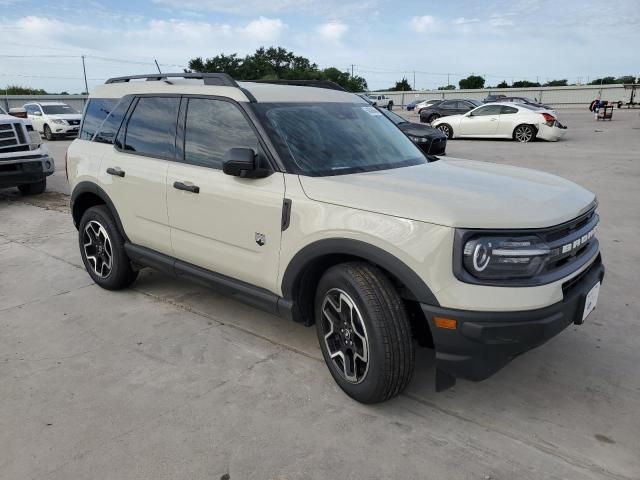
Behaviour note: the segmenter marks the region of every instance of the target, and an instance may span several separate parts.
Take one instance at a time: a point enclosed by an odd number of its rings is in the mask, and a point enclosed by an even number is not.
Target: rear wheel
[[[137,277],[138,272],[133,269],[124,248],[124,240],[117,227],[110,212],[106,206],[100,205],[88,209],[82,217],[79,227],[79,242],[82,259],[87,271],[96,284],[108,290],[118,290],[128,287]]]
[[[43,193],[46,189],[46,177],[40,181],[34,183],[21,185],[18,188],[22,195],[28,196],[29,195],[35,195]]]
[[[319,283],[315,300],[316,329],[324,359],[334,379],[347,395],[363,403],[374,403],[384,401],[397,395],[405,389],[412,376],[414,365],[414,348],[409,321],[405,306],[391,282],[378,268],[363,262],[351,262],[334,266],[326,272]]]
[[[452,139],[453,135],[453,130],[451,126],[445,123],[443,123],[439,125],[438,124],[436,128],[442,132],[447,136],[447,139]]]
[[[535,129],[530,125],[518,125],[514,130],[513,134],[513,138],[517,141],[522,143],[526,143],[530,142],[534,140],[536,135]]]

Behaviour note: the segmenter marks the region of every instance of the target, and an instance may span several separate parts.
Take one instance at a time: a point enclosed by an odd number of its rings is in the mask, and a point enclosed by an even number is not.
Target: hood
[[[82,116],[81,114],[49,114],[48,117],[51,118],[67,120],[81,120]]]
[[[453,159],[441,160],[437,162],[408,167],[373,172],[327,177],[300,177],[301,184],[307,196],[313,200],[420,221],[453,227],[496,229],[509,228],[537,228],[553,226],[570,220],[587,211],[595,200],[594,194],[569,181],[553,175],[528,169],[476,161]]]
[[[397,125],[405,134],[418,137],[426,137],[431,138],[446,137],[446,135],[439,130],[427,125],[424,125],[411,122],[408,122]]]

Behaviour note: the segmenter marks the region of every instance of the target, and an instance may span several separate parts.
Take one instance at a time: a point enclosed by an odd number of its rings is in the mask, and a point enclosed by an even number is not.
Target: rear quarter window
[[[92,140],[95,134],[102,123],[119,101],[119,99],[115,98],[102,99],[100,98],[93,98],[89,100],[84,112],[79,138],[86,140]]]

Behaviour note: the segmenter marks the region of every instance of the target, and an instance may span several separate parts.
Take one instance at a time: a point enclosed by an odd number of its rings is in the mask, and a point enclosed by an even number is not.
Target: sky
[[[544,82],[553,78],[585,83],[600,76],[640,75],[640,1],[636,0],[412,0],[408,1],[366,0],[116,0],[103,2],[71,0],[0,0],[0,90],[10,83],[58,92],[80,93],[84,88],[81,55],[85,55],[89,89],[112,76],[155,72],[154,58],[165,72],[182,70],[191,58],[236,53],[243,56],[262,46],[282,46],[324,67],[333,66],[365,77],[370,89],[385,89],[404,76],[418,89],[434,88],[473,74],[484,75],[489,85],[523,79]]]

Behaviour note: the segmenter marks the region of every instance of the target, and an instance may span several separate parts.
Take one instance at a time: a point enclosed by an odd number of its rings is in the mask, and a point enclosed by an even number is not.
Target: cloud
[[[410,27],[415,31],[419,33],[424,33],[428,31],[433,29],[435,25],[435,17],[428,15],[422,16],[415,16],[411,18],[410,23]]]
[[[247,0],[240,2],[236,0],[153,0],[154,3],[179,11],[186,9],[198,11],[207,11],[243,15],[247,15],[248,11],[251,15],[262,14],[272,14],[282,12],[300,12],[313,15],[329,15],[333,18],[343,17],[357,13],[371,10],[375,4],[375,0],[269,0]]]
[[[255,40],[264,41],[275,41],[286,27],[286,25],[279,19],[275,19],[260,17],[259,19],[249,22],[246,26],[239,29],[240,31],[245,33]]]
[[[514,14],[511,13],[502,15],[496,14],[492,15],[489,20],[489,24],[493,27],[503,27],[514,26],[514,21],[510,17],[514,17]]]
[[[453,22],[456,25],[463,25],[480,22],[480,19],[476,18],[470,18],[460,17],[455,19]]]
[[[339,42],[340,40],[349,29],[348,25],[337,21],[333,21],[320,25],[317,29],[318,33],[326,40],[333,42]]]

